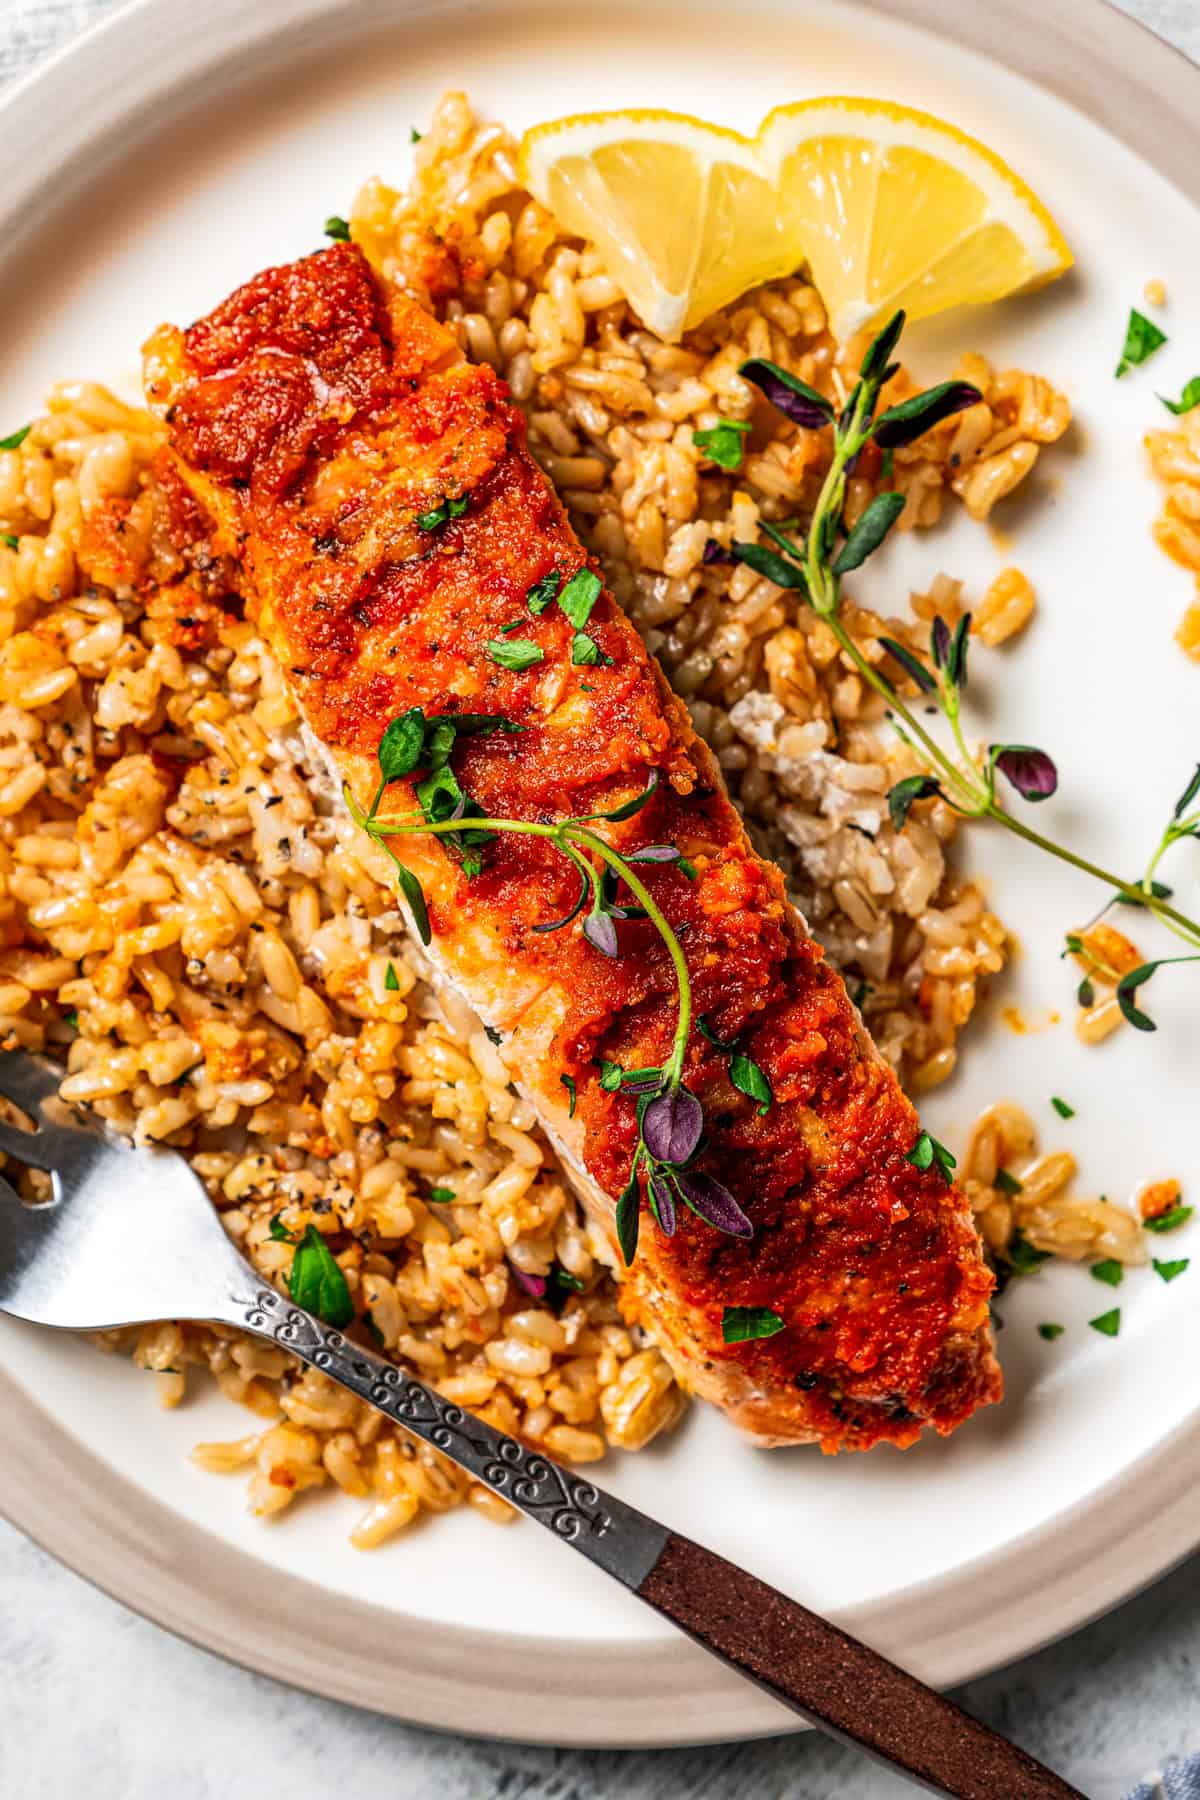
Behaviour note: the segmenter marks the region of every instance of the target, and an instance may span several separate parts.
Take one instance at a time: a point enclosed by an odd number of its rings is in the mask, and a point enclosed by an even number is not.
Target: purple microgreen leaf
[[[894,828],[898,833],[904,830],[913,805],[919,800],[939,795],[942,791],[936,779],[928,775],[913,775],[895,784],[888,793],[889,814]]]
[[[706,540],[701,558],[703,566],[710,566],[720,564],[735,564],[737,560],[731,552],[723,546],[714,538],[710,537]]]
[[[584,935],[594,948],[609,958],[616,958],[619,953],[619,946],[616,927],[611,917],[606,913],[592,911],[584,922],[583,929]]]
[[[547,1285],[547,1278],[542,1276],[526,1274],[510,1260],[508,1264],[512,1277],[525,1294],[539,1300],[545,1297]]]
[[[624,860],[628,862],[672,863],[679,860],[680,853],[675,846],[668,844],[659,844],[644,847],[627,855]]]
[[[753,1238],[754,1232],[753,1224],[724,1185],[711,1176],[701,1171],[679,1172],[675,1178],[677,1193],[695,1214],[711,1226],[727,1235],[743,1239]]]
[[[923,693],[936,693],[936,683],[925,666],[913,652],[893,638],[881,635],[878,640],[887,652],[900,664]]]
[[[799,565],[789,561],[783,556],[760,545],[743,542],[733,542],[732,552],[736,560],[751,568],[754,572],[769,579],[782,588],[807,592],[807,578]]]
[[[775,363],[766,359],[754,358],[740,364],[739,374],[758,388],[766,399],[794,423],[806,429],[819,429],[833,423],[835,415],[832,404],[815,389]]]
[[[945,619],[940,614],[935,616],[932,624],[930,641],[931,657],[936,668],[942,669],[945,665],[951,647],[951,631]]]
[[[617,1204],[615,1215],[615,1228],[619,1246],[626,1266],[631,1264],[636,1253],[639,1237],[641,1197],[636,1164],[636,1160],[630,1179]]]
[[[993,746],[988,751],[994,766],[1000,771],[1023,798],[1031,802],[1038,802],[1054,795],[1058,784],[1058,776],[1055,764],[1048,754],[1039,749],[1024,745]]]
[[[906,503],[905,495],[893,492],[883,492],[875,496],[852,530],[833,564],[833,573],[841,576],[858,568],[879,548],[904,510]]]
[[[888,321],[869,345],[860,366],[860,377],[863,382],[883,384],[897,369],[892,360],[906,322],[906,313],[900,309]]]
[[[662,1086],[663,1071],[655,1066],[623,1071],[620,1085],[624,1091],[635,1093],[652,1092]]]
[[[983,396],[977,388],[964,381],[949,381],[940,384],[888,409],[876,419],[872,435],[880,448],[897,448],[911,443],[946,419],[979,403]]]
[[[727,1345],[772,1337],[784,1329],[784,1321],[773,1309],[765,1307],[727,1307],[723,1310],[722,1323],[722,1338]]]
[[[644,1111],[641,1121],[642,1142],[657,1161],[675,1165],[684,1164],[695,1152],[703,1131],[703,1111],[700,1101],[683,1086],[666,1092],[651,1101]]]
[[[656,1220],[666,1237],[674,1236],[677,1226],[676,1210],[670,1181],[665,1171],[655,1167],[649,1179],[649,1191],[651,1206]]]

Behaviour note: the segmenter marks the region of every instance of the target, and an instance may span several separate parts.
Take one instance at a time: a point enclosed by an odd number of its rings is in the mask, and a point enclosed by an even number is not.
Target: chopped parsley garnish
[[[1094,1279],[1115,1288],[1121,1285],[1124,1277],[1124,1269],[1122,1264],[1115,1259],[1109,1258],[1097,1262],[1090,1267],[1090,1274]]]
[[[15,551],[19,548],[19,538],[15,533],[0,533],[0,539],[6,546]]]
[[[379,1349],[385,1349],[386,1341],[374,1318],[372,1311],[368,1310],[363,1316],[363,1322],[369,1335]]]
[[[1115,1337],[1119,1334],[1121,1322],[1121,1309],[1117,1307],[1088,1321],[1090,1327],[1103,1335]]]
[[[994,1186],[1001,1191],[1011,1196],[1019,1195],[1023,1190],[1023,1184],[1005,1168],[999,1168],[996,1173],[994,1180]]]
[[[770,1109],[773,1097],[769,1081],[760,1066],[749,1057],[739,1052],[732,1056],[729,1067],[730,1080],[736,1089],[757,1103],[759,1114],[764,1116]]]
[[[854,1005],[861,1010],[865,1005],[866,1001],[874,990],[871,984],[864,980],[860,980],[850,996]]]
[[[289,1278],[289,1291],[295,1303],[337,1330],[350,1323],[354,1317],[354,1308],[345,1276],[319,1232],[310,1223],[296,1249]]]
[[[723,1310],[722,1325],[723,1340],[727,1345],[771,1337],[784,1329],[784,1321],[775,1311],[766,1307],[727,1307]]]
[[[384,984],[386,990],[394,992],[399,990],[399,980],[393,963],[389,961],[386,966]]]
[[[1180,1228],[1192,1218],[1195,1208],[1191,1206],[1177,1205],[1160,1214],[1143,1220],[1143,1229],[1158,1234],[1164,1234]]]
[[[576,1084],[573,1078],[565,1073],[559,1076],[561,1083],[567,1091],[569,1097],[568,1118],[574,1118],[577,1100],[577,1091]]]
[[[541,647],[527,639],[492,639],[486,646],[487,654],[494,663],[512,672],[520,672],[542,662],[545,654]]]
[[[918,1169],[924,1171],[936,1166],[943,1179],[948,1183],[953,1180],[953,1171],[956,1166],[956,1159],[947,1148],[926,1131],[922,1130],[905,1160]]]
[[[1156,1258],[1153,1262],[1153,1267],[1155,1271],[1164,1282],[1170,1282],[1187,1270],[1190,1264],[1190,1259],[1186,1258],[1172,1261],[1161,1261]]]
[[[624,1070],[621,1065],[612,1060],[601,1058],[598,1065],[600,1069],[600,1085],[603,1091],[610,1093],[616,1092],[621,1086],[624,1074]]]
[[[1118,379],[1125,375],[1131,368],[1142,365],[1167,342],[1167,337],[1156,324],[1136,309],[1131,309],[1123,349],[1115,374]]]
[[[11,450],[19,448],[28,436],[32,428],[31,424],[26,424],[0,440],[0,450]]]
[[[526,592],[526,601],[530,612],[537,616],[542,614],[554,603],[562,578],[560,569],[554,568],[532,585]]]
[[[324,234],[332,240],[342,242],[350,241],[350,231],[348,222],[345,218],[335,215],[330,215],[326,220],[323,228]]]
[[[410,144],[416,144],[422,140],[423,134],[414,126],[410,126]]]
[[[269,1235],[272,1240],[279,1242],[292,1243],[296,1241],[295,1235],[284,1225],[282,1213],[277,1213],[270,1218],[269,1225]]]
[[[558,604],[572,625],[580,632],[585,627],[602,589],[600,578],[592,571],[582,566],[571,576],[558,595]]]
[[[693,430],[692,437],[693,444],[718,466],[728,471],[735,471],[741,468],[745,446],[744,439],[753,429],[751,422],[730,420],[721,418],[716,426],[708,429]]]
[[[437,530],[449,520],[460,518],[467,510],[470,501],[468,495],[462,495],[455,498],[445,498],[434,508],[417,515],[416,522],[419,529],[428,533]]]
[[[1019,1229],[1014,1232],[1004,1253],[1013,1274],[1019,1276],[1033,1273],[1050,1258],[1051,1253],[1038,1249],[1030,1243]]]
[[[434,1204],[445,1204],[454,1202],[456,1198],[455,1191],[451,1188],[440,1185],[431,1188],[428,1197],[429,1201]]]
[[[1058,1323],[1046,1322],[1038,1325],[1037,1329],[1040,1337],[1046,1341],[1053,1341],[1064,1334],[1065,1327]]]
[[[1052,1096],[1050,1104],[1061,1119],[1067,1120],[1076,1116],[1076,1109],[1059,1096]]]
[[[78,1032],[79,1028],[79,1024],[78,1011],[74,1008],[63,1012],[63,1023],[70,1029]]]
[[[574,633],[572,641],[571,661],[574,666],[611,665],[613,659],[601,650],[599,646],[589,634],[582,630],[578,630]]]
[[[1166,409],[1176,416],[1188,413],[1200,404],[1200,375],[1190,379],[1184,387],[1179,400],[1174,401],[1161,394],[1158,397]]]

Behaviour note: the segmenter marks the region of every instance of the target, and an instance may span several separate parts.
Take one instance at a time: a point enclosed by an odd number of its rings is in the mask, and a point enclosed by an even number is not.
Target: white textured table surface
[[[0,1521],[0,1662],[5,1684],[0,1731],[0,1800],[158,1800],[257,1800],[266,1793],[310,1800],[331,1792],[350,1800],[590,1800],[616,1795],[641,1800],[903,1800],[915,1790],[816,1737],[686,1751],[623,1754],[499,1746],[418,1731],[304,1695],[241,1671],[174,1639],[84,1585]],[[1013,1669],[974,1684],[962,1696],[970,1709],[1053,1764],[1095,1800],[1114,1800],[1162,1759],[1200,1746],[1200,1558],[1107,1618]],[[110,8],[112,0],[0,0],[0,82],[11,78]],[[1127,9],[1200,59],[1200,0],[1125,0]]]

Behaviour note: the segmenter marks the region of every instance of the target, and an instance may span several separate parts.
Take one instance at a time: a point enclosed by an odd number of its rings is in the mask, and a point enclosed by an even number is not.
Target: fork
[[[137,1148],[85,1122],[57,1095],[61,1071],[23,1051],[0,1052],[0,1092],[31,1120],[31,1130],[0,1120],[0,1153],[51,1178],[49,1199],[27,1203],[0,1174],[0,1311],[36,1325],[90,1331],[170,1319],[219,1321],[282,1347],[426,1442],[629,1589],[697,1642],[824,1732],[860,1748],[928,1790],[966,1800],[1085,1800],[1076,1789],[940,1695],[793,1599],[499,1431],[278,1293],[235,1249],[199,1180],[178,1152]]]

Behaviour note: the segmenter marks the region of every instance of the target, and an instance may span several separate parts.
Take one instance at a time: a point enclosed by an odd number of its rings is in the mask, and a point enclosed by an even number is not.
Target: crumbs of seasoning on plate
[[[384,981],[384,986],[387,991],[395,992],[399,990],[399,980],[393,963],[389,960],[386,966]]]
[[[1121,1285],[1124,1277],[1124,1266],[1118,1261],[1109,1257],[1091,1265],[1089,1272],[1093,1279],[1115,1288]]]
[[[1127,326],[1124,345],[1115,373],[1118,380],[1131,369],[1142,365],[1168,342],[1167,336],[1155,323],[1136,309],[1131,309]]]
[[[1039,1324],[1037,1328],[1039,1336],[1044,1340],[1048,1342],[1054,1341],[1064,1333],[1065,1327],[1059,1323],[1051,1322],[1044,1322]]]
[[[1060,1118],[1067,1120],[1076,1116],[1076,1109],[1059,1096],[1052,1096],[1050,1101],[1051,1105]]]
[[[1100,1334],[1112,1337],[1119,1335],[1121,1323],[1121,1307],[1117,1307],[1088,1321],[1089,1326]]]
[[[1169,1283],[1187,1270],[1190,1265],[1190,1259],[1186,1258],[1169,1261],[1161,1261],[1155,1257],[1152,1265],[1154,1270],[1165,1283]]]

